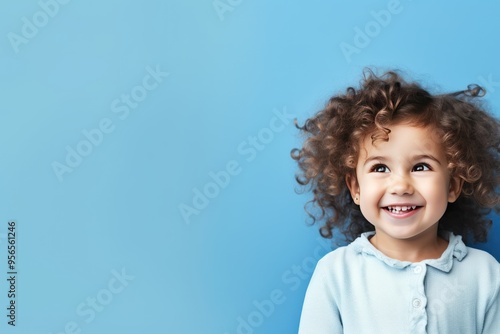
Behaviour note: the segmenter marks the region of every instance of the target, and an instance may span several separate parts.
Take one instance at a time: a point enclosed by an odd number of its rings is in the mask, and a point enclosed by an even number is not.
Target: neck
[[[428,259],[439,259],[447,247],[448,243],[449,242],[437,235],[437,229],[434,231],[430,231],[424,235],[420,235],[412,238],[404,239],[396,239],[388,236],[383,233],[376,233],[370,240],[373,246],[390,258],[402,261],[415,262],[419,262]]]

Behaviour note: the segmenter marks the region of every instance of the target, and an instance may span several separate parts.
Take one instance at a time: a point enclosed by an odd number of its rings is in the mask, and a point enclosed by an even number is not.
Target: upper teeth
[[[412,210],[416,208],[416,206],[389,206],[387,207],[389,211],[396,212]]]

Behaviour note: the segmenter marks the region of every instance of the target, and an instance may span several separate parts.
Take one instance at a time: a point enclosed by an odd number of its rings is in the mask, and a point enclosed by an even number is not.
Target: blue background
[[[217,10],[212,0],[124,1],[70,1],[64,4],[52,0],[3,2],[0,14],[0,146],[1,158],[0,189],[0,276],[6,275],[7,221],[16,220],[18,234],[17,327],[11,328],[2,312],[0,330],[7,333],[65,333],[75,326],[83,333],[296,333],[304,293],[315,261],[329,249],[318,237],[317,227],[307,227],[303,205],[311,196],[294,193],[296,165],[288,153],[301,142],[290,116],[280,120],[275,113],[294,115],[301,122],[321,108],[330,95],[358,83],[363,67],[398,68],[436,92],[457,91],[474,82],[487,87],[486,103],[500,115],[499,4],[494,1],[465,2],[449,1],[309,1],[221,0]],[[68,146],[73,150],[86,139],[82,131],[95,129],[108,118],[113,130],[96,138],[89,154],[59,178],[54,171],[53,162],[65,164]],[[488,243],[480,246],[500,258],[499,217],[494,217],[495,225]],[[207,187],[210,195],[187,219],[180,214],[181,205],[193,206],[197,191]],[[89,310],[92,298],[101,301],[93,319],[77,313],[79,305]],[[6,315],[8,285],[3,278],[0,282],[0,307]],[[215,188],[211,174],[225,170],[229,162],[232,173]],[[133,109],[120,101],[122,94],[140,96],[141,101]],[[117,293],[116,273],[124,271],[128,277]],[[158,82],[147,76],[150,70],[162,72]],[[356,47],[356,52],[346,55],[340,45]],[[356,31],[367,29],[370,35],[363,40]],[[252,150],[252,136],[264,138]],[[380,14],[391,8],[390,17]],[[145,78],[151,89],[142,88]],[[30,30],[27,22],[39,24]]]

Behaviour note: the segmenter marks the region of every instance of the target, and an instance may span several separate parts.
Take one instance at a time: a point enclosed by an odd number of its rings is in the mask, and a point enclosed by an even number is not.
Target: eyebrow
[[[431,155],[425,154],[421,154],[423,155],[418,155],[412,156],[412,160],[418,160],[429,159],[441,165],[441,163],[438,159]],[[363,165],[364,166],[370,162],[373,161],[379,161],[383,162],[388,160],[386,157],[382,156],[375,156],[371,157],[368,157],[365,161]]]

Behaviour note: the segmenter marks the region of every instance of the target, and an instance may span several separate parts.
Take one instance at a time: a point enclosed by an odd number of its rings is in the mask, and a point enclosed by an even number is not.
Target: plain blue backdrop
[[[14,220],[17,225],[17,329],[7,324],[7,280],[0,284],[1,331],[7,333],[218,333],[296,333],[305,289],[317,259],[331,248],[318,237],[317,227],[307,227],[303,205],[311,196],[295,194],[295,164],[289,152],[301,142],[291,119],[304,120],[322,107],[331,95],[359,82],[363,67],[398,68],[436,92],[458,91],[473,82],[486,86],[485,102],[499,116],[500,104],[499,4],[495,1],[464,2],[450,1],[357,1],[171,0],[127,1],[28,0],[2,3],[0,14],[0,150],[1,154],[0,193],[0,266],[7,277],[7,221]],[[500,219],[494,215],[495,224],[489,242],[481,246],[500,259]]]

